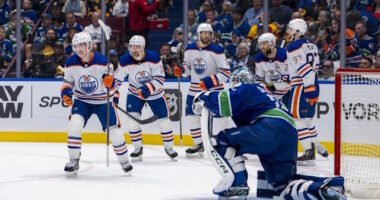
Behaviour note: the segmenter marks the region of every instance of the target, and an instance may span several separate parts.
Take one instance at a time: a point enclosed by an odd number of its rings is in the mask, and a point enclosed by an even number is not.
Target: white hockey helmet
[[[276,44],[276,40],[275,36],[271,33],[264,33],[260,35],[258,39],[258,45],[259,45],[263,42],[268,42],[269,48],[272,49],[274,48]]]
[[[83,32],[76,33],[73,38],[72,41],[72,47],[74,52],[77,53],[76,45],[83,43],[85,43],[87,46],[87,53],[89,53],[91,51],[92,47],[92,40],[91,36],[88,32],[82,31]]]
[[[237,84],[238,83],[244,82],[245,83],[250,83],[255,81],[254,75],[253,74],[249,68],[245,67],[242,67],[235,69],[231,75],[230,79],[232,80],[230,81],[233,85],[233,86]]]
[[[303,36],[306,32],[307,30],[307,26],[306,22],[302,19],[297,18],[292,20],[291,20],[288,25],[287,32],[289,34],[293,37],[296,32],[299,31],[299,36]]]
[[[197,35],[199,40],[200,38],[201,31],[202,32],[211,32],[211,39],[213,36],[213,29],[211,25],[207,23],[202,23],[198,26],[197,31]]]
[[[131,45],[141,46],[143,50],[145,47],[145,38],[143,36],[139,35],[134,35],[129,41],[129,47],[133,46]]]

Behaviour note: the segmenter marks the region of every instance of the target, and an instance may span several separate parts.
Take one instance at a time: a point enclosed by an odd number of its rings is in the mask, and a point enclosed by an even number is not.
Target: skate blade
[[[228,197],[220,196],[219,195],[218,200],[247,200],[248,198],[248,196],[238,196]]]
[[[178,160],[178,156],[172,158],[170,158],[172,162],[177,162]]]
[[[132,162],[139,162],[143,161],[142,156],[138,156],[140,157],[133,157],[131,158]]]
[[[65,174],[65,176],[69,178],[73,178],[77,177],[78,173],[78,170],[74,170],[76,171],[70,172],[66,171]]]
[[[314,160],[308,160],[306,161],[297,161],[297,165],[302,166],[316,166],[316,164]]]
[[[186,157],[191,158],[204,158],[204,152],[200,152],[192,154],[190,153],[186,153]]]

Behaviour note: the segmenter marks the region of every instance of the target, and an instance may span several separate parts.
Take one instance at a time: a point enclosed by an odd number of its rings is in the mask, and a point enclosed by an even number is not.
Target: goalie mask
[[[213,29],[211,25],[206,23],[203,23],[198,26],[197,31],[198,41],[201,43],[202,47],[207,46],[211,41],[213,37]],[[202,34],[202,32],[208,33],[210,34]]]
[[[255,79],[253,73],[246,67],[242,67],[233,71],[232,76],[231,74],[230,83],[233,85],[231,86],[235,86],[236,84],[244,82],[245,83],[251,83],[255,81]]]
[[[261,35],[260,36],[258,39],[258,47],[265,56],[267,56],[272,52],[276,45],[276,40],[275,36],[271,33],[265,33]]]
[[[294,19],[289,22],[286,32],[287,32],[287,34],[291,36],[291,41],[294,40],[298,39],[299,37],[304,35],[305,34],[307,30],[307,26],[306,22],[302,19],[297,19],[299,18],[295,19]],[[296,33],[299,32],[299,33],[297,36]]]
[[[92,48],[92,39],[89,33],[82,31],[83,32],[76,33],[73,38],[72,41],[72,45],[73,51],[77,54],[82,58],[86,57],[90,52]],[[79,45],[84,43],[86,46],[86,55],[83,54],[82,49],[78,48],[78,44]]]
[[[145,39],[144,37],[139,35],[136,35],[132,37],[129,42],[129,51],[131,55],[135,60],[140,61],[144,58],[145,54],[144,52],[145,48]]]

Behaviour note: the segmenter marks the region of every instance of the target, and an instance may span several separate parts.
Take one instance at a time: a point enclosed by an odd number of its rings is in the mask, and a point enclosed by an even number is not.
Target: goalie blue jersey
[[[212,92],[207,96],[205,96],[201,99],[205,101],[205,106],[218,116],[231,116],[233,120],[238,127],[248,125],[252,123],[264,113],[269,110],[274,109],[279,109],[284,112],[288,114],[285,107],[282,103],[275,98],[270,94],[269,94],[264,85],[256,83],[251,83],[247,84],[243,83],[232,88],[227,91],[217,92]]]

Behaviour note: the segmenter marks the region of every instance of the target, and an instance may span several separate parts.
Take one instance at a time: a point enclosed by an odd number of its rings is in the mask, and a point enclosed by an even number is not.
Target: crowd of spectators
[[[22,42],[27,41],[23,56],[23,77],[61,77],[63,73],[58,66],[63,67],[67,57],[73,54],[71,41],[75,33],[86,30],[91,34],[94,42],[93,50],[100,51],[101,30],[97,21],[100,17],[101,0],[54,0],[45,14],[42,14],[50,0],[23,0],[21,18],[22,32]],[[188,10],[188,34],[189,42],[197,41],[197,28],[200,23],[210,23],[214,30],[213,42],[223,47],[232,71],[242,66],[248,66],[254,73],[255,65],[255,57],[258,52],[257,43],[258,37],[263,31],[263,0],[199,0],[198,8]],[[277,45],[286,47],[290,39],[286,32],[286,26],[291,19],[302,18],[308,23],[308,31],[306,37],[318,45],[321,60],[319,70],[319,77],[328,79],[332,77],[340,64],[339,51],[339,27],[340,9],[339,0],[269,0],[269,23],[268,30],[277,36]],[[380,68],[380,0],[349,0],[345,2],[347,7],[346,52],[347,58],[346,67],[369,68]],[[123,42],[116,35],[112,35],[109,42],[111,61],[117,67],[117,60],[128,48],[128,39],[135,34],[143,35],[147,40],[148,36],[148,29],[147,18],[168,11],[168,7],[174,4],[176,0],[106,0],[106,17],[124,17],[127,29]],[[4,70],[15,55],[16,40],[16,14],[14,1],[0,0],[0,69]],[[165,72],[167,78],[175,78],[173,74],[173,67],[182,63],[183,55],[184,25],[182,24],[174,30],[171,41],[164,41],[159,52],[163,61]],[[77,22],[78,18],[92,19],[90,25],[83,27]],[[31,31],[37,24],[39,18],[41,22],[33,35]],[[109,28],[108,32],[114,31]],[[146,40],[148,46],[150,41]]]

